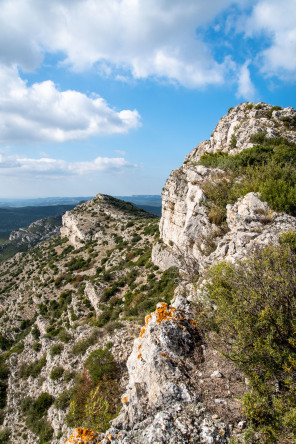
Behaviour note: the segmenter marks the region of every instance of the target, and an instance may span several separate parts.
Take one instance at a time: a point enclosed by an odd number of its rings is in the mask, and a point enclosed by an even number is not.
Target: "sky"
[[[180,167],[186,154],[204,140],[209,138],[220,118],[233,106],[245,101],[264,102],[285,107],[296,107],[296,0],[236,0],[68,0],[0,0],[0,197],[7,198],[62,196],[89,196],[101,193],[115,195],[160,194],[171,170]]]

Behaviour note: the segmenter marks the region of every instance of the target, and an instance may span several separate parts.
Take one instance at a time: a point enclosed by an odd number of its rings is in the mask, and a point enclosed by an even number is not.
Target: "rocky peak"
[[[233,108],[230,108],[227,114],[221,118],[209,140],[202,142],[185,157],[185,162],[198,161],[199,157],[206,152],[213,153],[220,151],[235,154],[254,145],[250,140],[251,136],[262,133],[267,135],[267,138],[284,137],[291,142],[296,143],[296,110],[290,107],[284,108],[269,105],[262,102],[256,105],[252,103],[243,103]]]
[[[228,181],[227,173],[217,168],[211,168],[198,164],[202,155],[213,153],[225,153],[229,155],[234,155],[259,143],[264,139],[284,140],[288,143],[296,143],[296,111],[292,108],[282,108],[261,103],[256,105],[252,103],[243,103],[229,110],[227,114],[221,118],[209,140],[202,142],[192,151],[187,155],[182,166],[172,172],[165,185],[162,195],[163,202],[160,226],[160,236],[162,242],[154,246],[152,256],[154,263],[164,270],[173,264],[188,270],[188,263],[195,274],[202,272],[217,260],[241,258],[256,245],[266,245],[269,239],[276,242],[281,231],[295,229],[295,218],[286,214],[277,214],[270,209],[266,202],[262,202],[259,194],[250,193],[247,197],[242,196],[235,205],[227,207],[227,215],[226,224],[222,227],[214,223],[209,217],[204,187],[205,183],[214,183],[222,177]]]
[[[84,242],[97,239],[101,240],[106,237],[106,230],[108,227],[110,219],[118,221],[122,220],[127,221],[142,218],[156,218],[155,215],[148,213],[132,204],[110,196],[99,193],[96,197],[88,201],[77,206],[72,210],[65,213],[62,220],[61,236],[69,239],[74,248],[80,248]]]

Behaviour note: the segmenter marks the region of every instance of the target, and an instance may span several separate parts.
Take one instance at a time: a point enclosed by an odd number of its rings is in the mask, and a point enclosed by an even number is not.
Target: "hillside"
[[[291,108],[282,109],[261,103],[256,105],[248,103],[233,108],[220,120],[209,141],[205,141],[187,155],[183,165],[172,172],[163,189],[161,220],[129,203],[106,195],[101,194],[63,214],[61,235],[46,240],[27,252],[19,253],[0,265],[0,343],[1,347],[0,374],[1,442],[39,444],[102,443],[134,444],[242,443],[295,442],[295,418],[296,356],[295,338],[296,320],[296,201],[295,197],[296,111]]]
[[[0,233],[9,233],[14,230],[25,227],[38,220],[48,217],[53,217],[72,209],[76,204],[70,204],[68,205],[60,205],[38,206],[31,206],[16,208],[0,208]]]

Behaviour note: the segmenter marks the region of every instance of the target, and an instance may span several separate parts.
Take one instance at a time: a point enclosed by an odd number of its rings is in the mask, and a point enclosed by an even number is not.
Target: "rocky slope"
[[[97,349],[107,350],[115,356],[115,362],[120,371],[113,382],[118,388],[117,399],[126,378],[125,363],[132,347],[133,339],[139,330],[141,321],[149,308],[155,306],[154,290],[165,293],[168,298],[172,295],[173,285],[168,290],[166,283],[168,278],[154,268],[150,260],[151,245],[158,234],[158,218],[112,197],[100,195],[67,214],[65,226],[68,220],[75,221],[75,226],[86,241],[79,239],[80,247],[75,249],[68,238],[59,236],[43,242],[36,248],[24,253],[19,253],[11,259],[0,265],[0,338],[1,354],[0,371],[2,431],[0,429],[0,438],[6,442],[5,433],[10,432],[11,442],[26,443],[47,442],[62,443],[71,432],[66,420],[67,413],[73,392],[79,385],[84,373],[86,359]],[[44,410],[40,409],[39,403],[45,403]],[[90,214],[90,223],[84,224]],[[92,226],[92,238],[89,234]]]
[[[32,248],[34,246],[38,243],[43,241],[51,237],[57,236],[60,232],[60,228],[62,227],[62,217],[63,216],[59,215],[54,217],[45,218],[32,223],[28,227],[19,229],[11,232],[9,239],[10,241],[14,241],[19,244],[25,244],[28,248]]]
[[[242,434],[246,421],[238,398],[248,390],[248,380],[216,351],[202,335],[196,322],[195,305],[200,302],[201,290],[208,268],[214,263],[224,259],[234,262],[247,256],[256,248],[277,243],[281,232],[296,230],[295,216],[273,210],[262,198],[260,193],[248,190],[227,206],[221,223],[211,218],[204,184],[218,184],[222,173],[226,183],[230,181],[224,170],[200,164],[201,156],[207,153],[235,154],[245,152],[255,144],[254,140],[272,139],[289,143],[296,142],[296,112],[291,108],[282,109],[262,104],[240,104],[221,119],[209,141],[203,142],[187,156],[183,165],[171,174],[163,190],[163,208],[159,235],[157,218],[125,202],[101,194],[64,215],[61,236],[46,241],[31,251],[17,255],[0,266],[0,345],[2,350],[0,358],[0,406],[3,425],[0,431],[0,441],[16,443],[97,443],[148,444],[225,443],[234,437],[243,442]]]

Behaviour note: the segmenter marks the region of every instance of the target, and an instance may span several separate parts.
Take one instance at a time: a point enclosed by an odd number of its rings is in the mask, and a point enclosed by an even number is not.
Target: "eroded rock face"
[[[134,343],[133,350],[127,362],[129,377],[127,389],[122,398],[123,407],[119,416],[112,422],[113,426],[103,435],[99,435],[98,442],[107,443],[111,436],[114,443],[164,444],[187,443],[226,443],[229,432],[227,424],[220,421],[215,421],[200,401],[200,394],[195,383],[195,379],[190,376],[190,372],[196,364],[194,352],[199,346],[199,338],[194,321],[186,308],[187,303],[180,295],[176,300],[176,307],[163,303],[158,304],[156,311],[146,317],[146,322],[139,336]],[[177,307],[184,307],[183,311]]]
[[[168,268],[175,262],[182,269],[188,268],[188,263],[194,264],[195,274],[200,273],[206,268],[218,260],[225,259],[235,260],[241,258],[256,245],[266,245],[269,241],[276,242],[281,231],[295,229],[295,218],[284,214],[272,213],[266,203],[260,201],[260,196],[252,193],[246,198],[242,198],[233,207],[227,206],[227,223],[229,232],[225,234],[221,229],[209,221],[205,204],[206,200],[202,188],[205,181],[215,181],[221,170],[197,165],[201,155],[221,151],[231,154],[235,154],[254,145],[250,140],[251,135],[262,133],[271,138],[276,137],[283,137],[292,142],[296,142],[296,128],[290,123],[295,122],[296,112],[293,108],[275,109],[271,106],[262,103],[257,106],[242,104],[232,109],[220,120],[209,141],[202,142],[190,153],[186,156],[183,166],[173,171],[167,181],[162,194],[163,204],[160,225],[160,233],[162,244],[157,244],[153,249],[152,258],[154,263],[164,270]]]
[[[113,219],[118,221],[123,220],[125,221],[142,218],[155,218],[158,217],[141,209],[136,207],[129,202],[125,202],[108,195],[98,194],[96,197],[80,205],[76,206],[74,210],[68,211],[65,213],[62,219],[61,237],[67,237],[74,248],[80,248],[86,242],[93,239],[108,241],[113,237],[108,235],[105,230],[106,221]]]

